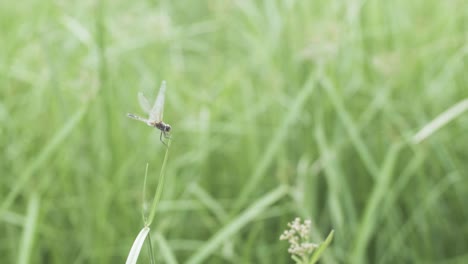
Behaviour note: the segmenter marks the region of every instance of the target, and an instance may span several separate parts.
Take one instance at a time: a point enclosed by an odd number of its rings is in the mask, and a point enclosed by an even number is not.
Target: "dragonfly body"
[[[129,113],[126,115],[131,118],[145,123],[149,126],[157,128],[161,131],[160,138],[161,142],[166,145],[162,139],[162,135],[165,138],[170,138],[171,125],[167,124],[162,121],[163,114],[165,91],[166,87],[166,83],[167,82],[163,81],[160,88],[158,95],[152,108],[146,97],[141,92],[137,95],[141,106],[146,113],[150,114],[148,119]]]
[[[154,127],[158,128],[163,133],[169,133],[171,129],[171,126],[161,121],[162,122],[156,123],[155,122]]]

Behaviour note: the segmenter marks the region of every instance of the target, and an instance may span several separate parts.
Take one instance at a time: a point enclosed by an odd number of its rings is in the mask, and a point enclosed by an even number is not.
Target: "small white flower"
[[[288,223],[289,229],[284,231],[280,236],[280,240],[287,240],[291,246],[288,248],[288,252],[293,255],[296,255],[300,257],[304,257],[311,253],[318,245],[309,241],[309,237],[311,228],[311,220],[306,220],[302,224],[300,218],[295,218],[292,222]]]

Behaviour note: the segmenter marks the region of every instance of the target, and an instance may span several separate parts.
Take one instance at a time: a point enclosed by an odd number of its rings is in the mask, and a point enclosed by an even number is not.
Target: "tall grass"
[[[413,137],[443,113],[468,97],[467,37],[468,5],[462,0],[370,1],[97,1],[0,1],[0,24],[3,32],[0,44],[0,263],[122,263],[142,222],[140,213],[143,176],[147,162],[155,173],[162,165],[165,148],[159,141],[159,133],[124,116],[128,112],[138,112],[137,91],[154,96],[162,79],[168,80],[164,119],[174,131],[164,190],[151,231],[156,261],[173,263],[291,263],[286,243],[278,240],[287,223],[297,216],[313,219],[313,240],[320,241],[334,228],[334,240],[323,256],[322,263],[465,263],[468,259],[468,219],[467,144],[468,114],[461,110],[417,145]],[[149,175],[147,190],[154,190],[159,178]]]

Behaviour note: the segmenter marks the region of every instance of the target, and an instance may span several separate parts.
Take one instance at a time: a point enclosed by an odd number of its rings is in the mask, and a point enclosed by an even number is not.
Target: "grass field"
[[[159,131],[126,117],[126,112],[142,114],[136,95],[141,90],[154,99],[162,79],[167,81],[164,121],[173,127],[163,195],[150,233],[156,263],[292,263],[287,243],[278,238],[293,218],[312,219],[312,240],[320,243],[333,228],[335,237],[320,263],[468,263],[468,107],[462,108],[422,140],[414,136],[442,113],[468,98],[468,4],[464,0],[364,1],[277,0],[265,1],[0,1],[0,219],[0,263],[124,263],[134,239],[142,227],[142,192],[146,166],[148,162],[147,204],[152,201],[166,149],[159,140]],[[150,255],[145,247],[139,263],[147,263]]]

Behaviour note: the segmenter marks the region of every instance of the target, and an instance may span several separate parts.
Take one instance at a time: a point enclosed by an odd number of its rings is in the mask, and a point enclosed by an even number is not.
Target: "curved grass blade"
[[[127,257],[126,264],[136,264],[142,247],[145,240],[150,230],[150,228],[146,226],[140,231],[140,232],[136,238]]]

